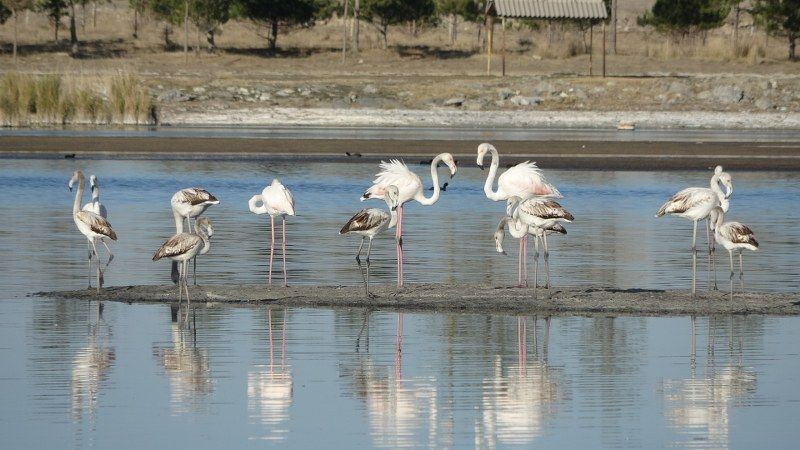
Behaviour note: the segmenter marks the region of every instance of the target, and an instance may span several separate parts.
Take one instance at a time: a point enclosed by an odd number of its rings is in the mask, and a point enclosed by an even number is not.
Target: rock
[[[160,102],[179,101],[188,101],[190,97],[179,90],[175,89],[172,89],[167,91],[163,92],[157,96],[156,100]]]
[[[498,96],[499,100],[506,100],[510,98],[514,93],[511,89],[506,88],[502,88],[498,90]]]
[[[704,100],[710,99],[712,95],[711,91],[708,90],[700,92],[697,96],[697,99]]]
[[[682,82],[678,81],[673,81],[668,88],[669,93],[679,94],[685,97],[691,94],[691,90],[688,85]]]
[[[458,96],[447,99],[443,103],[444,106],[461,106],[466,100],[467,99],[463,96]]]
[[[473,111],[478,111],[482,110],[485,106],[486,105],[486,101],[482,99],[477,99],[479,100],[468,100],[463,103],[463,107],[468,110]]]
[[[408,98],[413,96],[413,93],[409,91],[401,91],[403,92],[399,92],[397,95],[398,98]]]
[[[510,98],[510,102],[516,106],[523,106],[536,105],[542,103],[542,99],[539,97],[529,97],[516,95]]]
[[[312,93],[313,92],[309,89],[303,89],[300,91],[300,95],[306,97],[310,96]]]
[[[356,103],[358,99],[358,95],[354,92],[350,92],[347,97],[347,99],[352,105],[352,103]]]
[[[206,92],[206,89],[203,87],[197,86],[199,87],[194,87],[193,90],[194,93],[202,94]]]
[[[232,93],[236,91],[236,88],[233,86],[228,86],[227,88],[226,86],[226,91],[230,92]]]
[[[711,94],[714,100],[723,104],[731,104],[740,102],[744,97],[744,91],[739,87],[727,85],[721,85],[715,87],[711,90]]]
[[[571,95],[580,100],[587,100],[588,98],[587,94],[582,90],[580,89],[574,89]]]
[[[541,95],[547,95],[553,92],[553,87],[551,83],[544,81],[540,81],[534,90],[537,93]]]
[[[238,94],[246,96],[247,95],[250,93],[248,89],[244,87],[241,87],[237,90]]]
[[[769,110],[774,108],[772,101],[765,97],[760,97],[754,102],[754,106],[759,109],[762,110]]]
[[[293,90],[295,89],[287,88],[284,89],[282,89],[275,94],[281,97],[287,97],[293,95],[295,91]]]
[[[570,96],[566,93],[567,92],[561,91],[558,96],[563,99],[565,99],[569,97]]]
[[[363,93],[368,94],[377,94],[378,90],[375,86],[371,84],[367,84],[362,90]]]
[[[261,95],[260,93],[259,100],[262,101],[266,101],[271,100],[271,95],[267,93],[262,93]]]

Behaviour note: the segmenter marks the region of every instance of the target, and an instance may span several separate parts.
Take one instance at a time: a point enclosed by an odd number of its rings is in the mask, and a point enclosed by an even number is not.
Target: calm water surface
[[[0,185],[6,199],[0,225],[0,368],[0,435],[3,448],[190,446],[208,448],[274,445],[344,447],[450,446],[675,447],[795,447],[800,435],[800,367],[798,318],[758,317],[638,318],[532,317],[444,314],[400,314],[384,311],[291,309],[259,307],[210,307],[197,309],[190,332],[173,321],[169,305],[106,304],[101,317],[96,304],[25,297],[29,292],[86,286],[85,241],[72,224],[66,183],[75,167],[101,176],[102,197],[120,239],[113,247],[116,257],[105,277],[108,285],[167,283],[169,264],[149,261],[153,251],[174,231],[168,200],[177,188],[201,184],[222,200],[207,213],[216,225],[212,250],[199,264],[200,283],[259,282],[265,280],[268,219],[248,213],[246,200],[276,176],[294,191],[299,215],[288,222],[290,284],[356,284],[361,279],[352,259],[358,240],[338,236],[338,228],[363,205],[357,200],[375,173],[375,165],[248,162],[0,160]],[[687,286],[690,226],[686,220],[652,218],[660,203],[680,187],[707,184],[707,172],[668,173],[547,171],[566,197],[562,203],[578,217],[566,237],[552,239],[552,261],[556,285],[662,288]],[[482,173],[463,160],[461,169],[438,204],[427,209],[413,204],[406,209],[406,274],[408,281],[515,283],[516,246],[509,240],[507,257],[493,252],[492,232],[505,207],[482,196]],[[731,217],[755,228],[763,251],[746,255],[748,290],[796,292],[800,173],[736,173]],[[374,280],[393,282],[392,240],[377,240],[373,250]],[[720,280],[726,279],[726,255],[720,255]]]

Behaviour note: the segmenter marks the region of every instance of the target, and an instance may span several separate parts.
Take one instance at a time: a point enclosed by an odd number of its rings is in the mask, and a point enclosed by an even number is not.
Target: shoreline
[[[583,289],[553,289],[549,299],[546,290],[540,288],[535,300],[533,288],[494,287],[485,285],[409,284],[398,294],[392,285],[376,285],[371,289],[378,297],[366,300],[362,286],[303,286],[286,288],[276,287],[268,288],[260,284],[254,285],[189,286],[193,305],[210,306],[221,304],[271,305],[293,307],[328,308],[368,308],[403,311],[443,311],[473,313],[496,313],[574,315],[624,315],[657,316],[714,315],[720,314],[737,315],[748,314],[790,316],[800,315],[800,295],[793,293],[752,293],[736,294],[732,302],[725,291],[701,292],[694,299],[688,291],[668,290],[587,288]],[[176,285],[105,287],[100,293],[86,289],[69,291],[39,292],[28,296],[93,301],[115,301],[129,303],[149,303],[172,304],[177,300]]]

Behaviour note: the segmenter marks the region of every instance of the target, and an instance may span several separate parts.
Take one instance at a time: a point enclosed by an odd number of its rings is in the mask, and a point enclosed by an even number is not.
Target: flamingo
[[[372,296],[369,291],[370,256],[372,241],[375,236],[396,225],[397,217],[396,210],[399,190],[396,186],[392,185],[386,189],[384,198],[390,210],[390,214],[380,209],[374,208],[363,209],[350,218],[340,231],[340,235],[351,233],[357,234],[363,236],[355,258],[360,268],[361,267],[360,256],[365,239],[369,238],[369,242],[366,259],[366,277],[364,277],[365,293],[368,298]]]
[[[574,220],[574,216],[556,201],[538,197],[528,199],[523,201],[518,197],[510,197],[507,201],[507,212],[511,213],[514,218],[529,226],[532,230],[537,239],[535,243],[535,254],[538,258],[538,241],[540,238],[543,245],[546,276],[545,288],[550,290],[549,253],[546,230],[551,230],[558,223],[570,223]],[[527,261],[527,241],[522,247]],[[536,263],[538,268],[538,261],[537,257]]]
[[[718,206],[726,213],[729,207],[729,199],[733,191],[731,176],[723,170],[722,166],[716,166],[714,173],[710,181],[710,188],[691,187],[681,190],[664,203],[658,211],[655,217],[661,217],[668,214],[686,218],[693,221],[692,260],[692,296],[696,294],[696,271],[697,257],[696,238],[698,221],[709,218],[712,209]],[[708,219],[706,227],[709,257],[709,263],[712,264],[712,246],[710,232],[710,223]],[[720,183],[726,186],[726,192],[723,194]]]
[[[539,255],[538,246],[538,240],[542,238],[542,233],[550,234],[557,233],[566,235],[567,231],[561,224],[555,223],[546,229],[526,225],[520,220],[511,216],[504,216],[500,221],[494,234],[496,249],[498,253],[506,254],[502,245],[504,240],[506,223],[508,225],[510,233],[514,238],[520,239],[520,249],[518,257],[518,285],[520,288],[523,284],[523,273],[525,274],[524,283],[527,287],[527,262],[522,239],[530,234],[534,236],[535,249],[534,258],[534,287],[538,288],[538,259]]]
[[[453,157],[450,153],[441,153],[431,160],[430,167],[433,189],[432,197],[425,197],[422,182],[419,176],[412,172],[405,163],[395,159],[380,164],[381,171],[377,174],[372,186],[362,195],[361,201],[373,198],[383,199],[389,186],[393,185],[398,188],[397,224],[395,236],[397,245],[396,250],[398,262],[398,287],[403,287],[403,254],[402,243],[403,205],[407,202],[414,200],[424,206],[434,205],[439,199],[441,190],[437,170],[438,162],[444,162],[450,170],[450,179],[457,173],[457,166]]]
[[[97,291],[99,291],[102,285],[102,269],[100,267],[100,258],[97,252],[96,243],[101,242],[107,250],[109,258],[106,264],[106,269],[113,259],[113,254],[106,242],[105,239],[117,240],[117,236],[110,224],[105,218],[93,212],[81,210],[80,205],[85,187],[85,178],[81,170],[76,170],[67,185],[71,192],[73,185],[77,182],[78,186],[73,205],[73,219],[78,229],[87,239],[91,244],[93,252],[89,254],[90,272],[91,272],[91,261],[92,255],[97,258],[98,262],[97,271]],[[88,286],[91,288],[91,280]],[[90,273],[89,280],[92,279]]]
[[[282,219],[282,252],[284,283],[284,287],[288,287],[288,283],[286,265],[286,239],[285,224],[287,215],[291,216],[295,216],[294,200],[290,191],[277,179],[273,179],[272,183],[263,189],[262,194],[252,196],[248,203],[250,211],[258,215],[265,214],[270,214],[271,226],[270,262],[269,266],[268,282],[271,286],[272,271],[275,241],[275,216],[281,215]],[[261,202],[260,206],[257,204]]]
[[[178,301],[180,305],[182,294],[182,289],[184,289],[186,295],[187,307],[190,306],[190,302],[187,279],[188,267],[188,261],[194,258],[199,254],[206,254],[210,248],[209,237],[214,232],[207,218],[205,221],[197,221],[194,232],[183,232],[176,234],[167,240],[154,254],[152,260],[157,261],[163,258],[168,258],[176,262],[181,264],[178,284],[179,290]]]
[[[219,204],[219,200],[209,192],[204,189],[197,187],[192,187],[179,190],[171,197],[171,205],[173,214],[176,218],[176,234],[183,233],[182,219],[186,221],[190,233],[193,232],[190,219],[194,218],[195,220],[212,205]],[[178,283],[178,278],[177,263],[172,265],[172,281]],[[196,286],[196,260],[193,263],[193,281]],[[178,218],[181,218],[180,226]]]
[[[730,261],[730,297],[733,301],[733,286],[734,270],[733,253],[738,251],[739,261],[739,272],[740,290],[744,290],[743,275],[743,267],[742,254],[745,249],[753,251],[757,251],[760,245],[755,238],[754,232],[750,228],[743,224],[738,222],[724,222],[725,210],[720,206],[716,206],[710,211],[709,218],[713,228],[715,241],[720,243],[729,253]]]
[[[100,203],[99,185],[95,175],[90,175],[90,185],[92,197],[91,202],[85,203],[81,210],[92,212],[99,215],[104,218],[107,218],[107,211],[105,206]],[[87,239],[88,252],[89,282],[89,288],[91,288],[91,275],[92,245],[91,240]]]
[[[552,198],[563,198],[557,188],[548,182],[535,162],[526,161],[509,168],[497,178],[498,190],[492,191],[499,163],[499,155],[497,149],[489,143],[483,143],[478,146],[477,166],[484,170],[483,161],[486,153],[491,153],[492,159],[488,176],[484,185],[484,191],[487,197],[494,201],[502,201],[512,197],[519,197],[524,200],[531,197]]]

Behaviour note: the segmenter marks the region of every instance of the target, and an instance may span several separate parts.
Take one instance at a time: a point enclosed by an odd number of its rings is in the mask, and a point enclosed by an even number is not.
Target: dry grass
[[[0,78],[0,122],[5,125],[18,126],[82,123],[103,124],[141,124],[150,123],[154,120],[153,102],[148,90],[136,76],[123,73],[111,76],[79,77],[65,77],[57,75],[37,75],[14,73],[9,73]]]

